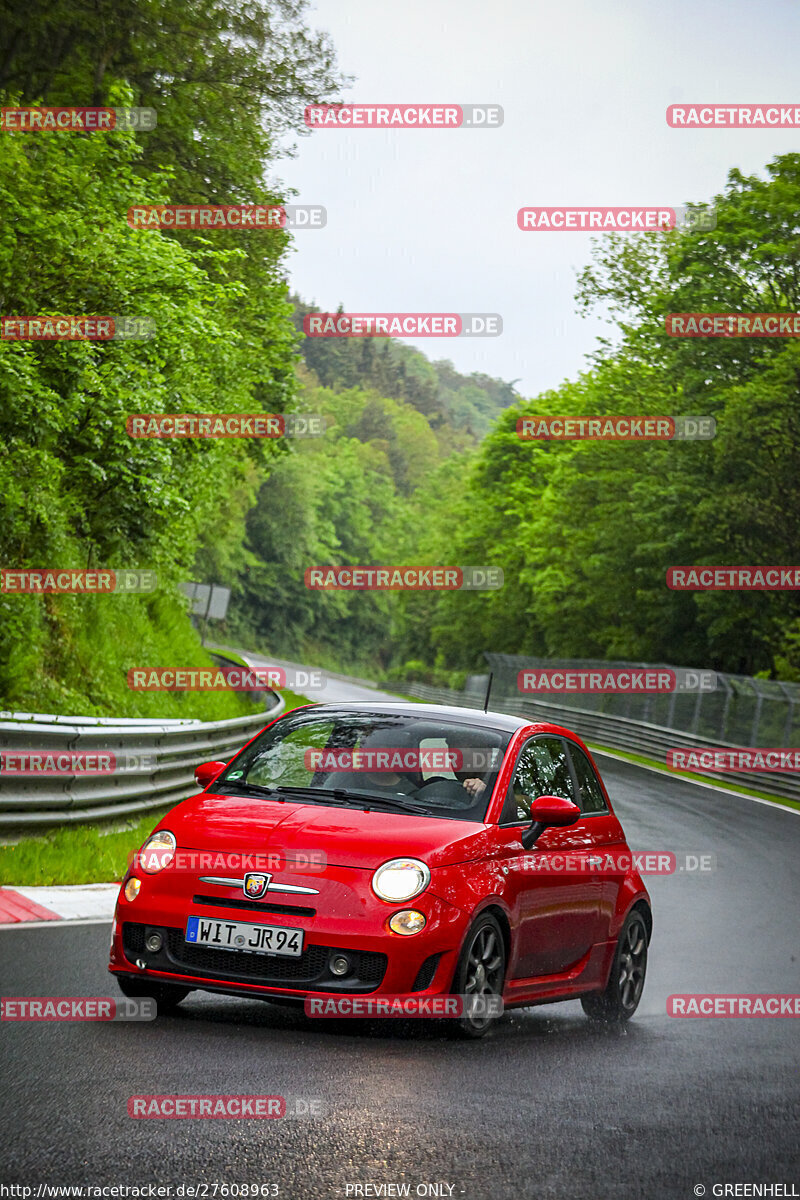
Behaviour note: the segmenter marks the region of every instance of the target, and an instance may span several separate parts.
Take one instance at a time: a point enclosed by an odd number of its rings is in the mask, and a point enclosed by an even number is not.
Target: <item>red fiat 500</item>
[[[123,881],[116,910],[109,967],[126,996],[154,996],[163,1010],[197,988],[285,1002],[319,996],[472,997],[452,1024],[469,1037],[485,1034],[499,1006],[514,1007],[578,998],[590,1017],[622,1022],[632,1016],[642,995],[652,923],[650,902],[597,769],[581,740],[567,729],[511,716],[427,704],[316,705],[294,710],[268,726],[228,763],[205,763],[195,774],[204,791],[175,806],[147,839]]]

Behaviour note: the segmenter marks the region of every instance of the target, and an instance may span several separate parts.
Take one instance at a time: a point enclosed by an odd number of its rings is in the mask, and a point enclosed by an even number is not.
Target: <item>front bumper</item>
[[[311,874],[282,874],[282,881],[318,888],[316,896],[269,895],[264,902],[244,902],[241,889],[209,886],[202,878],[166,870],[154,876],[142,876],[141,894],[130,903],[121,890],[116,911],[109,966],[111,973],[210,990],[262,996],[302,997],[318,993],[399,995],[412,993],[436,995],[449,993],[459,949],[468,925],[467,914],[428,891],[406,904],[386,904],[372,894],[367,871],[327,866],[324,877]],[[303,929],[304,945],[300,958],[226,950],[185,942],[184,933],[189,915]],[[410,937],[389,931],[387,921],[397,910],[414,906],[426,916],[426,928]],[[334,976],[329,963],[337,954],[347,956],[352,968],[346,976]],[[146,949],[146,938],[157,931],[163,942],[158,952]]]

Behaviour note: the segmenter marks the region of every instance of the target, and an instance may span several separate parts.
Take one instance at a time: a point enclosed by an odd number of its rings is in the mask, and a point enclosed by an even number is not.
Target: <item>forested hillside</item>
[[[356,386],[373,389],[384,396],[404,400],[427,418],[431,426],[452,448],[470,445],[485,435],[496,417],[519,398],[512,385],[477,372],[467,376],[457,372],[449,360],[429,361],[428,356],[393,338],[308,338],[303,338],[301,348],[304,360],[324,386],[341,390]],[[295,297],[294,319],[297,330],[302,332],[304,316],[322,310]]]
[[[130,229],[125,216],[131,203],[274,202],[282,198],[264,182],[277,156],[276,138],[300,122],[303,102],[335,99],[339,81],[329,44],[304,26],[302,3],[206,3],[189,27],[171,5],[120,11],[104,1],[96,6],[55,6],[68,37],[54,38],[51,19],[34,11],[12,38],[2,68],[3,103],[147,104],[158,109],[157,132],[3,134],[0,140],[0,273],[4,314],[114,313],[153,318],[157,337],[138,342],[0,342],[0,560],[4,566],[145,567],[159,571],[160,589],[149,596],[0,596],[0,706],[44,711],[228,715],[238,710],[235,696],[132,696],[124,682],[128,667],[207,664],[177,585],[188,577],[230,585],[234,599],[219,638],[374,671],[480,669],[484,650],[664,661],[800,679],[800,607],[795,593],[676,593],[664,586],[669,564],[795,563],[800,495],[800,347],[795,339],[667,338],[665,314],[695,311],[797,311],[800,307],[800,154],[784,154],[753,178],[733,170],[716,202],[716,230],[603,237],[578,284],[577,305],[609,314],[613,329],[582,376],[556,390],[524,401],[509,382],[462,373],[393,339],[303,339],[302,316],[315,308],[289,295],[286,261],[290,233]],[[502,566],[506,586],[493,593],[394,594],[310,592],[303,583],[306,567],[327,563],[432,563]],[[516,419],[528,413],[714,415],[718,427],[714,441],[677,443],[523,442],[516,435]],[[293,441],[130,439],[124,428],[129,413],[282,412],[324,413],[326,436]]]
[[[800,678],[800,603],[796,592],[672,592],[664,585],[667,566],[683,564],[796,564],[800,518],[800,344],[792,338],[672,338],[665,335],[665,313],[798,311],[800,307],[800,154],[786,154],[769,164],[763,179],[731,171],[725,191],[716,197],[717,229],[711,233],[608,237],[598,243],[593,263],[581,276],[577,301],[584,309],[603,304],[613,319],[614,333],[579,379],[506,411],[470,463],[467,481],[444,503],[429,504],[416,553],[423,559],[497,563],[505,569],[506,587],[499,593],[405,598],[399,654],[464,667],[476,664],[481,649],[560,656],[636,659]],[[517,418],[532,414],[710,414],[718,422],[715,440],[693,442],[524,442],[515,435]]]
[[[301,123],[303,103],[335,95],[338,79],[329,42],[305,27],[302,3],[230,4],[199,0],[190,14],[181,2],[121,8],[110,0],[76,5],[57,3],[7,14],[1,80],[3,104],[146,105],[157,110],[157,128],[149,133],[68,131],[0,134],[0,269],[3,314],[117,314],[152,317],[157,337],[141,342],[0,342],[0,560],[4,566],[147,567],[158,570],[160,588],[150,596],[0,596],[0,703],[4,707],[69,712],[232,714],[240,705],[232,695],[131,695],[124,674],[132,665],[209,664],[175,585],[198,570],[230,579],[243,563],[244,516],[278,450],[274,442],[130,440],[124,422],[130,412],[280,412],[293,404],[296,349],[284,265],[288,234],[217,230],[210,234],[129,229],[125,215],[132,204],[167,202],[269,202],[281,199],[263,183],[278,133]]]
[[[700,311],[797,311],[800,306],[800,155],[788,154],[769,164],[764,179],[731,171],[725,191],[716,197],[717,229],[711,232],[609,236],[598,243],[593,263],[580,278],[577,302],[584,309],[602,305],[615,329],[582,377],[546,394],[506,407],[480,447],[437,457],[433,440],[398,433],[398,406],[360,391],[309,391],[307,403],[331,412],[335,425],[325,446],[300,445],[297,460],[280,463],[263,489],[251,521],[251,544],[269,565],[251,568],[247,590],[251,612],[265,595],[257,631],[270,642],[314,648],[396,669],[414,659],[418,671],[480,668],[484,649],[554,656],[636,659],[800,678],[800,604],[795,593],[678,593],[666,589],[666,568],[677,564],[792,564],[797,561],[800,506],[800,345],[788,338],[675,338],[665,335],[666,313]],[[349,563],[397,561],[501,566],[507,582],[500,592],[381,595],[308,593],[302,586],[302,565],[327,561]],[[718,426],[715,440],[691,442],[525,442],[516,435],[517,419],[532,414],[712,415]],[[356,363],[406,362],[364,338],[306,343],[306,358],[342,389],[356,376]],[[295,524],[278,533],[273,522],[291,498]]]

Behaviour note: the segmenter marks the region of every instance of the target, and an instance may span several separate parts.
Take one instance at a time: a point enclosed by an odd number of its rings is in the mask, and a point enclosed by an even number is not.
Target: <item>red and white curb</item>
[[[55,887],[0,886],[0,928],[15,928],[22,925],[41,924],[57,921],[106,921],[111,922],[120,885],[111,883]]]

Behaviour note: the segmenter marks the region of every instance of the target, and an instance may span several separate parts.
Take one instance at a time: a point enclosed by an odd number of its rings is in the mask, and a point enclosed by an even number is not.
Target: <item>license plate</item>
[[[185,935],[185,942],[219,949],[285,956],[298,957],[302,955],[304,933],[301,929],[251,923],[222,921],[189,915]]]

